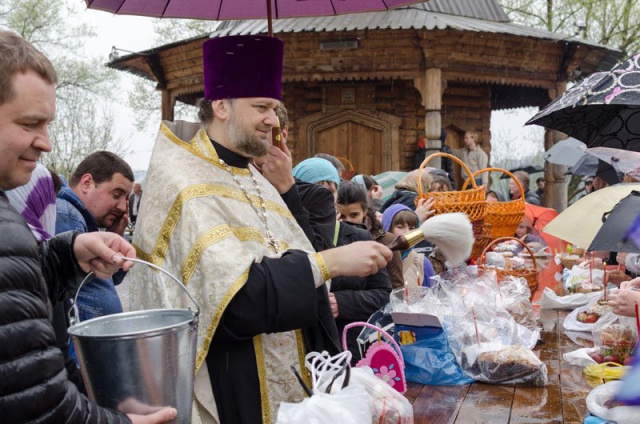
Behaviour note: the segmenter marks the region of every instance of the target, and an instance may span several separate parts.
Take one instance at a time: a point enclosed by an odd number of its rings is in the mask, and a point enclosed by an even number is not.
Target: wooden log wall
[[[402,118],[402,123],[400,129],[400,170],[412,170],[412,160],[418,136],[418,130],[420,123],[424,128],[424,110],[420,104],[419,94],[413,87],[411,81],[403,80],[386,80],[384,81],[367,81],[326,83],[312,82],[289,82],[284,84],[284,92],[283,101],[289,113],[290,127],[289,144],[295,163],[305,159],[307,154],[307,149],[298,142],[300,138],[297,132],[296,120],[316,113],[323,112],[328,115],[345,109],[360,110],[366,110],[372,112],[382,112]],[[355,105],[346,105],[342,104],[339,97],[331,94],[334,89],[341,89],[346,87],[353,88],[356,96]],[[359,92],[367,97],[363,101],[357,98]]]

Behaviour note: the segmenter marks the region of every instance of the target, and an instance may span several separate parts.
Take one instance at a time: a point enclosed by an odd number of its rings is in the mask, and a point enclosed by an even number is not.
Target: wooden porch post
[[[440,138],[441,132],[441,116],[442,96],[444,89],[444,85],[442,79],[441,68],[430,68],[425,71],[424,75],[419,78],[414,80],[414,86],[421,94],[422,99],[421,103],[426,108],[425,119],[426,156],[440,151],[441,147],[441,142]],[[435,158],[429,165],[438,169],[441,164],[440,158]]]
[[[162,101],[161,109],[162,113],[162,120],[173,121],[174,117],[175,98],[170,91],[166,89],[161,89]]]
[[[567,167],[562,165],[556,165],[547,162],[545,165],[545,189],[542,201],[543,205],[555,209],[558,213],[566,209],[568,200],[567,197],[568,184],[566,178]],[[546,152],[559,141],[566,138],[566,135],[557,131],[547,129],[545,133],[544,143]],[[556,83],[555,87],[549,90],[549,96],[552,101],[566,90],[566,82],[561,81]]]

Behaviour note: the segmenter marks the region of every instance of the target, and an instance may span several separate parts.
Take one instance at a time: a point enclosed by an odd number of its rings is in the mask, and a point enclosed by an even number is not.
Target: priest
[[[280,402],[302,402],[304,393],[289,368],[304,369],[304,357],[308,350],[323,350],[329,347],[305,345],[301,329],[316,327],[319,313],[316,288],[329,283],[331,278],[339,275],[362,276],[377,272],[391,258],[391,251],[377,242],[361,242],[316,253],[274,187],[249,164],[250,158],[263,156],[276,147],[271,145],[271,129],[277,123],[275,111],[281,97],[281,79],[284,45],[279,39],[261,36],[232,36],[208,40],[203,46],[204,88],[206,94],[199,111],[200,124],[163,122],[157,138],[146,180],[145,202],[141,206],[134,241],[139,256],[178,276],[201,305],[195,373],[194,423],[275,423]],[[130,273],[133,308],[186,308],[190,303],[179,288],[148,267],[137,265]]]

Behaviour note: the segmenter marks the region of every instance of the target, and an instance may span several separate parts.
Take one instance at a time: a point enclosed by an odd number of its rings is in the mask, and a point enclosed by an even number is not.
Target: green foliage
[[[114,115],[111,110],[99,107],[99,102],[113,101],[112,88],[118,84],[118,77],[115,71],[105,67],[99,59],[88,57],[84,45],[87,39],[95,36],[93,29],[83,23],[80,17],[80,3],[68,0],[1,0],[0,5],[0,27],[8,28],[18,33],[48,56],[54,65],[58,74],[57,99],[57,117],[49,128],[54,151],[42,156],[42,162],[65,176],[88,154],[97,150],[109,150],[124,156],[128,151],[123,141],[114,139],[113,131]]]
[[[545,29],[551,31],[565,33],[570,36],[575,34],[585,39],[614,48],[619,49],[628,55],[636,53],[640,48],[640,2],[634,0],[503,0],[500,2],[513,22]],[[576,20],[582,20],[586,26],[583,30],[579,30],[575,25]]]
[[[134,87],[128,94],[128,104],[131,109],[135,111],[134,122],[136,130],[141,131],[145,130],[151,123],[158,123],[160,120],[161,100],[161,96],[154,83],[146,79],[136,78],[134,81]]]

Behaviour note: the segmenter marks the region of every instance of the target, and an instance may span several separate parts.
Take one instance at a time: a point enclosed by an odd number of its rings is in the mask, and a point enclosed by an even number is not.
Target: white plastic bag
[[[348,386],[350,379],[350,368],[351,354],[348,350],[332,357],[326,352],[311,352],[305,358],[305,366],[310,370],[313,386],[313,395],[299,403],[280,403],[277,419],[277,424],[314,424],[335,423],[358,424],[371,423],[374,415],[374,401],[363,385],[356,385]]]
[[[371,423],[374,412],[372,398],[362,385],[354,385],[345,388],[334,394],[316,393],[311,397],[304,400],[300,403],[281,403],[278,413],[277,424],[324,424],[328,423],[355,424],[366,424]]]
[[[587,262],[586,265],[579,265],[573,266],[565,283],[565,289],[571,293],[578,292],[578,293],[588,291],[602,291],[604,273],[602,269],[598,269],[594,268],[590,269]]]
[[[622,381],[612,381],[597,387],[590,392],[586,399],[586,403],[590,413],[600,418],[612,421],[618,424],[637,424],[640,420],[640,407],[636,406],[617,406],[609,409],[605,404],[607,401],[612,400],[622,385]]]
[[[573,309],[587,304],[593,300],[602,296],[602,292],[582,293],[577,293],[564,296],[558,296],[551,288],[545,287],[540,302],[541,309]]]
[[[538,328],[537,319],[530,300],[531,293],[526,279],[521,277],[507,276],[501,280],[499,287],[500,293],[498,304],[507,310],[518,324],[533,331]]]
[[[411,404],[403,395],[379,378],[375,376],[371,368],[366,366],[356,368],[352,368],[351,375],[350,385],[356,385],[364,387],[365,389],[373,399],[374,411],[374,415],[373,422],[379,424],[413,424],[413,409]]]
[[[585,367],[591,365],[596,364],[596,361],[588,355],[596,352],[600,349],[592,347],[590,348],[582,348],[572,351],[563,354],[563,359],[571,365],[575,365]]]
[[[602,293],[600,291],[597,297],[591,300],[589,304],[575,309],[570,313],[568,314],[563,323],[564,329],[568,331],[583,331],[590,332],[595,329],[605,327],[614,322],[619,317],[610,311],[601,316],[595,323],[585,323],[578,321],[577,317],[581,312],[585,311],[597,303],[602,297]]]

